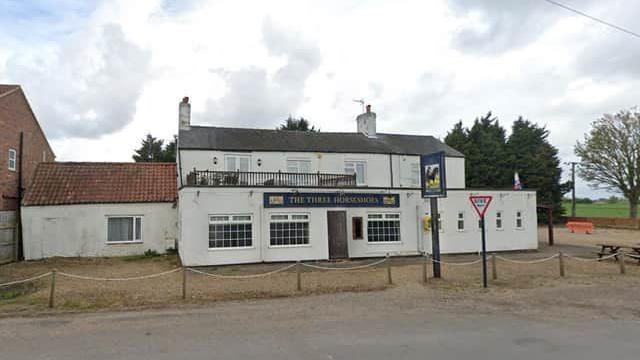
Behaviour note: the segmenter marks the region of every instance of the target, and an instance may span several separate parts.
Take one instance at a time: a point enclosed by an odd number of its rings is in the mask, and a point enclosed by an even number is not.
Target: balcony
[[[220,171],[198,170],[195,169],[187,174],[187,182],[186,186],[203,187],[297,187],[320,188],[348,188],[357,186],[355,174],[306,173],[270,172],[251,172],[229,171]]]

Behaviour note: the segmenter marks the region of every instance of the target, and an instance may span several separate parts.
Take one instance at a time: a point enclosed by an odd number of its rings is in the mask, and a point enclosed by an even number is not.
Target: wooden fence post
[[[425,253],[424,256],[423,266],[422,270],[423,274],[423,283],[428,283],[428,262],[429,258],[427,253]]]
[[[565,268],[564,259],[564,255],[562,251],[560,251],[559,254],[559,266],[560,276],[563,277],[565,276]]]
[[[301,291],[302,290],[301,275],[301,264],[299,260],[298,260],[296,264],[297,282],[297,291]]]
[[[187,292],[187,269],[188,268],[184,267],[182,269],[183,276],[182,277],[182,299],[185,300],[186,300]]]
[[[54,303],[55,290],[56,280],[56,271],[55,269],[51,271],[50,287],[49,302],[49,308],[53,308],[55,304]]]
[[[497,272],[497,258],[495,253],[494,252],[491,256],[492,268],[492,278],[493,280],[497,280],[498,277]]]
[[[393,284],[392,279],[391,266],[390,257],[388,253],[387,253],[386,257],[387,265],[387,272],[388,284],[391,285]]]
[[[620,268],[620,272],[621,274],[625,274],[626,273],[625,262],[625,255],[623,250],[619,250],[618,253],[618,260]]]

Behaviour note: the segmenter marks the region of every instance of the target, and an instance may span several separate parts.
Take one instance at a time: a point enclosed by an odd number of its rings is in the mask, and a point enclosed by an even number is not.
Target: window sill
[[[399,245],[404,243],[401,241],[383,241],[373,242],[367,241],[367,244],[370,245],[389,245],[387,244],[394,245]]]
[[[271,249],[276,249],[295,248],[310,248],[313,246],[309,244],[303,244],[301,245],[269,245],[268,248]]]
[[[212,252],[223,251],[245,250],[247,250],[255,249],[255,247],[253,246],[249,246],[251,247],[231,247],[213,248],[208,248],[208,251]]]
[[[141,244],[144,242],[141,240],[137,240],[135,241],[128,241],[106,242],[107,245],[120,245],[137,244]]]

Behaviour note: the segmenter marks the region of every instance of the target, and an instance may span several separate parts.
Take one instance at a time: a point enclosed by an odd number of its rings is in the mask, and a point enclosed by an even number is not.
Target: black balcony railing
[[[187,186],[218,187],[306,187],[329,188],[356,187],[356,174],[306,173],[272,172],[252,172],[230,171],[220,171],[198,170],[195,169],[187,174]]]

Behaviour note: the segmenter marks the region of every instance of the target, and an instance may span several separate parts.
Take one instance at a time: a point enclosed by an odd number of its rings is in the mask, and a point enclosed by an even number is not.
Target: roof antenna
[[[362,108],[362,111],[364,114],[365,110],[365,102],[364,98],[360,98],[362,99],[354,99],[353,102],[356,102],[361,104]]]

